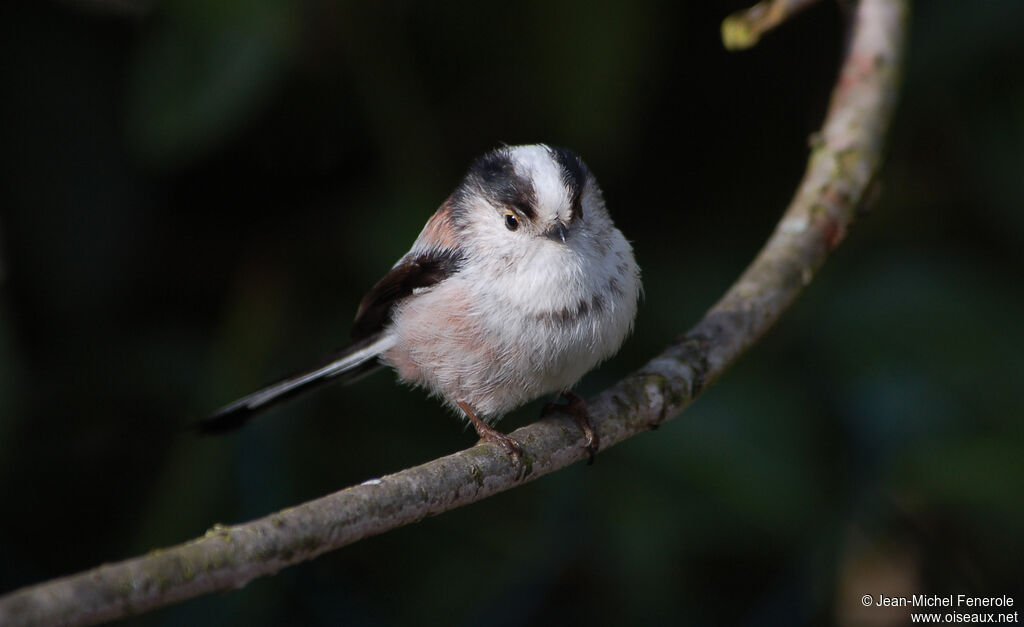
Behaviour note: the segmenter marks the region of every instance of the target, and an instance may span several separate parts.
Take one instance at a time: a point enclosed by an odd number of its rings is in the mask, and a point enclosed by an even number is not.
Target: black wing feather
[[[430,251],[404,259],[383,277],[367,294],[361,302],[352,329],[352,339],[358,341],[371,336],[379,332],[390,321],[394,306],[398,301],[412,294],[413,290],[433,286],[459,271],[464,260],[464,254],[457,249],[445,248]]]

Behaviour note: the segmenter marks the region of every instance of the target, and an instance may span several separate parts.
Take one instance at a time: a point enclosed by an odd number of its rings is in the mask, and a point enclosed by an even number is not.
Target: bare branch
[[[749,268],[695,327],[637,371],[590,401],[589,406],[604,449],[677,415],[765,332],[810,281],[829,253],[843,238],[881,162],[883,143],[897,96],[907,7],[906,0],[861,0],[856,13],[851,45],[835,86],[826,122],[814,140],[806,174],[781,222]],[[385,531],[471,503],[519,485],[504,452],[492,445],[480,445],[431,462],[359,485],[245,524],[210,529],[205,536],[181,545],[19,590],[0,598],[0,625],[91,624],[146,611],[207,593],[242,587],[251,579]],[[523,445],[527,482],[562,468],[586,456],[579,430],[569,418],[554,416],[518,430],[513,434]]]
[[[724,46],[730,50],[741,50],[749,48],[755,45],[763,34],[777,26],[796,13],[818,0],[764,0],[752,7],[735,13],[723,20],[721,27],[721,35]]]

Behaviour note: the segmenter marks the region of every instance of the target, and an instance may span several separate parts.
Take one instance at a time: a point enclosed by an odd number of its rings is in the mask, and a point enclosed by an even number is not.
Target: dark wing
[[[388,272],[367,294],[360,303],[351,333],[353,340],[359,341],[378,333],[390,321],[394,305],[400,300],[412,294],[415,289],[424,288],[437,284],[459,271],[464,261],[464,254],[456,248],[439,248],[408,256]]]

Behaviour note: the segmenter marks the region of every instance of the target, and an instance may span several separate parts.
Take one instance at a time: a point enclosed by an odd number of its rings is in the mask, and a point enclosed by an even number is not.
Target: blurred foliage
[[[722,50],[719,22],[743,2],[348,3],[317,0],[173,0],[126,11],[124,2],[5,3],[0,11],[2,189],[0,319],[0,591],[189,539],[217,522],[238,522],[465,447],[474,438],[434,402],[383,374],[296,402],[230,437],[201,440],[182,433],[188,421],[343,344],[358,298],[406,248],[474,156],[499,143],[548,142],[576,149],[598,175],[618,224],[635,245],[647,290],[634,336],[616,359],[583,380],[580,390],[593,393],[641,363],[700,316],[753,256],[784,207],[803,169],[808,137],[820,123],[843,46],[843,4],[815,6],[740,55]],[[789,315],[683,417],[601,454],[593,467],[578,466],[487,501],[357,544],[231,593],[199,599],[126,622],[146,625],[369,624],[859,624],[884,617],[857,609],[861,594],[893,593],[1024,595],[1018,556],[1024,552],[1023,260],[1024,228],[1024,43],[1020,0],[933,0],[915,5],[906,80],[879,196]],[[536,403],[502,422],[507,430],[536,418]]]
[[[272,94],[287,64],[287,55],[294,47],[294,18],[287,0],[221,0],[217,1],[177,0],[161,5],[159,18],[147,24],[133,56],[133,65],[129,71],[126,103],[127,135],[138,155],[150,162],[180,164],[194,159],[205,150],[220,143],[244,126]]]

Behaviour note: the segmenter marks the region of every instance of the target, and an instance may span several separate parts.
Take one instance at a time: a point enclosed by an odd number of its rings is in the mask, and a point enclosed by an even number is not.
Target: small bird
[[[598,183],[582,160],[570,150],[542,145],[502,146],[476,159],[456,189],[427,222],[411,248],[361,300],[352,329],[353,344],[336,352],[315,368],[284,379],[221,408],[198,425],[202,432],[213,433],[234,429],[276,403],[330,381],[353,379],[385,365],[394,369],[401,381],[424,388],[467,418],[482,440],[496,443],[508,453],[517,471],[521,470],[521,444],[491,426],[506,413],[544,395],[558,393],[569,401],[567,405],[547,404],[545,412],[562,408],[574,417],[584,433],[591,460],[599,445],[582,399],[569,391],[586,373],[617,352],[633,325],[642,284],[631,246],[609,217]]]

